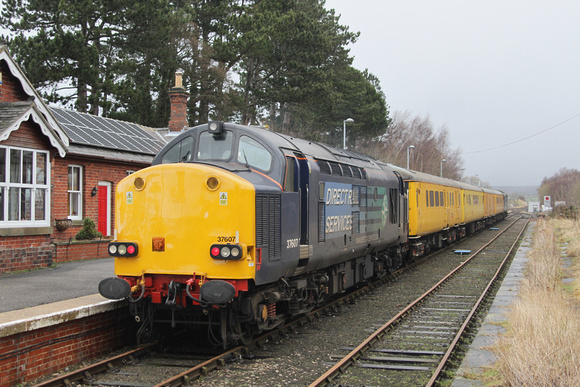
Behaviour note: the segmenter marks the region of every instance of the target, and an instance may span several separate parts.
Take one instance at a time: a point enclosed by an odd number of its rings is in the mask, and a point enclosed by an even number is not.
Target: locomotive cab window
[[[284,190],[287,192],[298,192],[297,181],[297,165],[295,157],[286,156],[286,169],[284,185]]]
[[[192,156],[193,146],[193,137],[186,137],[181,141],[172,146],[162,157],[161,164],[172,163],[187,162],[191,160]]]
[[[213,134],[207,131],[200,134],[198,152],[197,156],[198,160],[219,160],[224,161],[230,159],[232,153],[233,135],[231,131],[226,131],[219,134]]]
[[[265,147],[255,140],[247,136],[241,136],[239,142],[237,160],[237,162],[246,165],[246,164],[253,168],[259,169],[263,171],[270,171],[272,164],[272,155]]]

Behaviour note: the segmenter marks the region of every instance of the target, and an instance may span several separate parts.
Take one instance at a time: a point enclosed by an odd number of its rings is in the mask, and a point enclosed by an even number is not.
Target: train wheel
[[[244,345],[246,345],[250,343],[253,339],[254,338],[254,334],[252,328],[249,324],[242,324],[238,323],[237,329],[239,336],[239,342]]]

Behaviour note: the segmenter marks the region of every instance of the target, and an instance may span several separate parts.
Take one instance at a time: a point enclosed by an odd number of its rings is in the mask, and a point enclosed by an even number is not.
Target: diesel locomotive
[[[138,341],[147,341],[154,328],[164,330],[168,327],[184,326],[207,330],[208,336],[225,346],[239,341],[245,342],[260,332],[274,328],[294,316],[308,312],[331,297],[369,280],[387,274],[431,249],[440,247],[505,216],[507,200],[503,193],[399,168],[357,153],[257,128],[220,122],[212,122],[184,131],[167,144],[155,158],[151,166],[128,176],[117,185],[115,201],[115,238],[109,245],[109,254],[115,257],[115,277],[102,280],[99,292],[109,299],[129,299],[131,312],[141,324],[138,334]]]

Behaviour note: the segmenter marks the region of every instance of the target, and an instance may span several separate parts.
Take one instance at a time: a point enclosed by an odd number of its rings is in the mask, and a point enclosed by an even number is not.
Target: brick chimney
[[[187,114],[187,100],[189,95],[185,90],[182,84],[182,80],[183,70],[177,70],[175,74],[175,86],[169,90],[170,105],[171,115],[170,113],[169,130],[172,131],[182,131],[184,127],[188,127]]]

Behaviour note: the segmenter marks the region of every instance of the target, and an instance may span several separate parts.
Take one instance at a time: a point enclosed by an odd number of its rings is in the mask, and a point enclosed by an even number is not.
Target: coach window
[[[434,196],[434,191],[429,191],[429,206],[432,207],[435,205]]]
[[[270,171],[272,164],[272,155],[265,147],[255,140],[247,136],[241,136],[239,142],[237,160],[240,163],[264,171]]]
[[[439,201],[440,196],[438,191],[435,191],[435,206],[438,207],[440,206],[440,199]]]
[[[445,199],[444,201],[445,196],[443,191],[441,191],[440,194],[440,202],[441,206],[445,206]]]

